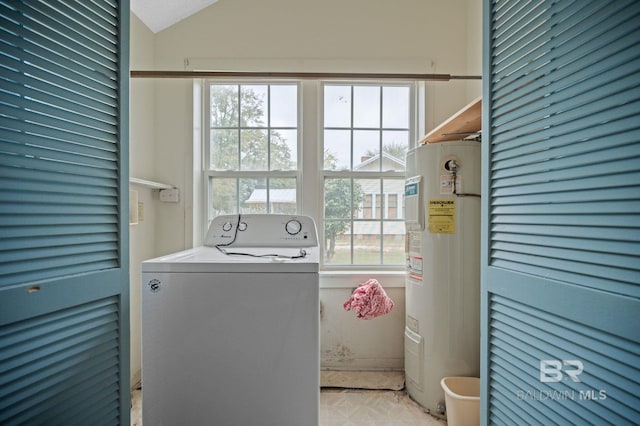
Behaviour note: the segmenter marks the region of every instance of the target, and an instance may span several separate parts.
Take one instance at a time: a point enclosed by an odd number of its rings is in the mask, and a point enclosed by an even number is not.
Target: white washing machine
[[[266,425],[291,426],[317,425],[319,414],[319,319],[318,244],[316,228],[312,219],[305,216],[248,214],[219,216],[213,220],[203,246],[142,262],[142,399],[143,423],[149,425]]]

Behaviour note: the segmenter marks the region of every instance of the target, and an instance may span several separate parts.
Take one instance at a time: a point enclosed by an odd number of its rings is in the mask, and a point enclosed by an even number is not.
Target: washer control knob
[[[293,219],[288,221],[285,225],[285,229],[287,233],[291,235],[295,235],[299,233],[301,231],[302,227],[301,223],[297,220]]]
[[[241,231],[245,231],[247,228],[247,223],[245,222],[240,222],[238,225],[238,230]]]
[[[233,224],[230,222],[225,222],[222,226],[223,231],[227,232],[231,230],[233,228]]]

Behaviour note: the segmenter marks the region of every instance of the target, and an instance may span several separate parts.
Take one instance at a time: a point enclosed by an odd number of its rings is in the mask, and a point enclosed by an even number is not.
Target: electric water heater
[[[466,140],[421,145],[407,153],[405,193],[405,215],[407,235],[406,314],[405,340],[405,373],[407,390],[411,397],[434,415],[443,417],[444,411],[444,394],[439,382],[446,376],[479,376],[480,330],[480,229],[481,148],[479,142]]]

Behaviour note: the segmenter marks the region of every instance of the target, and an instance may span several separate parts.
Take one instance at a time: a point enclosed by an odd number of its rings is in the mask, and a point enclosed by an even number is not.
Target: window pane
[[[253,179],[243,178],[239,180],[239,198],[241,209],[241,213],[267,213],[267,207],[266,200],[267,194],[266,183],[266,179],[262,178]]]
[[[362,171],[380,171],[380,132],[378,131],[363,130],[353,131],[353,137],[354,163],[353,170]]]
[[[330,86],[328,85],[324,87],[324,127],[351,127],[351,86],[346,86],[342,85],[336,86]]]
[[[381,245],[380,222],[376,221],[358,221],[354,223],[353,241],[354,241],[353,264],[367,264],[372,265],[381,263]]]
[[[249,171],[264,170],[268,169],[267,159],[268,139],[266,130],[255,130],[241,130],[241,170]]]
[[[240,200],[243,213],[269,213],[296,214],[297,211],[296,178],[283,178],[269,179],[268,184],[266,179],[260,178],[258,179],[239,179],[240,193]]]
[[[296,214],[297,210],[296,195],[296,178],[278,178],[269,180],[269,213],[284,214]]]
[[[270,105],[271,109],[270,114],[270,127],[297,127],[297,85],[272,85],[270,95]]]
[[[209,183],[209,191],[210,209],[209,220],[210,220],[219,215],[228,214],[235,214],[238,212],[237,181],[235,178],[210,178]]]
[[[210,122],[211,127],[236,127],[238,124],[238,85],[210,85],[211,124]]]
[[[384,219],[402,219],[404,214],[402,210],[404,191],[404,180],[400,179],[384,179],[383,184],[386,203],[384,210]]]
[[[362,128],[373,128],[380,127],[380,87],[370,86],[354,86],[354,112],[353,127]]]
[[[392,265],[402,265],[405,261],[405,226],[403,221],[391,221],[383,223],[384,232],[383,251],[383,264]]]
[[[356,179],[354,182],[354,188],[359,188],[362,195],[362,200],[360,204],[358,204],[359,208],[356,217],[362,219],[366,219],[381,218],[381,208],[382,198],[380,190],[381,184],[380,179]]]
[[[385,218],[395,219],[399,217],[398,214],[399,210],[398,209],[398,194],[386,194],[387,201],[387,205],[385,211]]]
[[[211,145],[210,143],[210,155],[211,167],[216,170],[238,170],[238,151],[239,147],[237,130],[213,129],[210,132]]]
[[[270,163],[270,170],[297,170],[297,130],[275,130],[271,132]]]
[[[324,256],[325,264],[332,264],[336,265],[341,264],[351,264],[351,246],[350,223],[349,221],[345,221],[325,220],[324,225],[325,251]]]
[[[350,166],[351,150],[350,131],[346,130],[325,130],[324,135],[324,168],[327,170],[350,170]]]
[[[241,92],[240,121],[242,127],[265,127],[267,122],[267,111],[266,107],[268,85],[241,85]]]
[[[382,166],[382,170],[389,170],[404,171],[405,169],[406,154],[409,146],[409,131],[382,131],[383,149],[386,155]]]
[[[325,200],[324,207],[324,216],[328,219],[347,219],[352,217],[351,179],[345,178],[325,178],[324,189]],[[358,202],[353,204],[357,206]]]
[[[390,86],[386,87],[383,87],[383,121],[382,126],[385,128],[409,128],[409,101],[410,91],[408,87],[399,87]]]

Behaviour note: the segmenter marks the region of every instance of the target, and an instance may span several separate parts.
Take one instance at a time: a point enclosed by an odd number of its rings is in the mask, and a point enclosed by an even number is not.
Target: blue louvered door
[[[30,1],[0,0],[0,424],[116,425],[129,423],[128,190],[128,42],[129,2],[112,0],[75,1]]]
[[[483,223],[482,272],[482,419],[485,424],[508,425],[570,425],[639,424],[640,408],[640,3],[636,0],[556,1],[484,0],[483,139]]]

